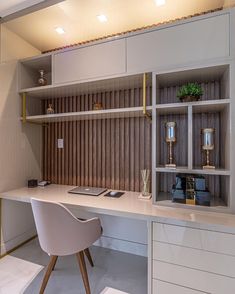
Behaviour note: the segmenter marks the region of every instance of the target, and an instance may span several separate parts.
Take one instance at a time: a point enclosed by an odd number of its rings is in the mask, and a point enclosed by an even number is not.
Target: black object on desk
[[[34,179],[30,179],[29,181],[28,179],[28,188],[34,188],[38,186],[38,180]]]
[[[124,194],[126,193],[123,192],[115,191],[111,191],[107,193],[103,196],[115,198],[119,198]]]

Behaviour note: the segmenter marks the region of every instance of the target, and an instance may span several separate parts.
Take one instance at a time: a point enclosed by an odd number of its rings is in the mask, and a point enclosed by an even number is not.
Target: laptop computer
[[[74,188],[71,190],[67,192],[69,193],[76,194],[80,194],[93,196],[97,196],[103,193],[108,189],[104,188],[94,187],[84,186],[81,186]]]

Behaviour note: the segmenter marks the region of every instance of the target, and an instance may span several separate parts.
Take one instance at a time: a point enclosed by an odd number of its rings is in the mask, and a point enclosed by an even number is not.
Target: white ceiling
[[[235,4],[235,0],[166,0],[166,5],[157,8],[154,0],[67,0],[60,3],[42,10],[20,17],[5,24],[8,28],[16,33],[26,40],[38,49],[42,51],[97,38],[145,26],[186,16],[221,7]],[[7,5],[13,2],[26,2],[21,0],[0,0],[0,11]],[[109,20],[104,23],[100,23],[96,16],[100,14],[105,14]],[[63,27],[66,33],[63,35],[59,35],[54,31],[57,26]]]
[[[16,12],[23,9],[27,8],[31,6],[39,3],[45,1],[43,0],[1,0],[0,3],[0,17],[4,17],[8,15]]]

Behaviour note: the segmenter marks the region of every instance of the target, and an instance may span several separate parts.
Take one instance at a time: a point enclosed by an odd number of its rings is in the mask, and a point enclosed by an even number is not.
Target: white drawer
[[[231,277],[235,278],[235,257],[226,255],[219,254],[191,248],[183,247],[181,246],[153,241],[153,259],[170,263],[196,269],[205,271],[217,274]]]
[[[180,285],[200,291],[208,293],[217,294],[229,294],[234,292],[235,286],[235,279],[206,272],[188,268],[184,267],[159,261],[153,261],[153,278]]]
[[[153,223],[153,240],[188,247],[219,253],[232,255],[235,256],[235,235],[232,234],[216,232],[204,230],[185,227],[165,224],[159,223]]]
[[[165,282],[157,280],[153,280],[153,289],[152,294],[201,294],[206,292],[203,292],[187,288]]]

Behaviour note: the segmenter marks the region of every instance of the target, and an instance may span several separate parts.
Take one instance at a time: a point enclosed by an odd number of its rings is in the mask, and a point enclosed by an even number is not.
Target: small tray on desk
[[[108,197],[115,198],[119,198],[124,194],[126,193],[124,192],[114,191],[110,191],[103,196]],[[111,194],[114,193],[115,192],[115,194]]]

